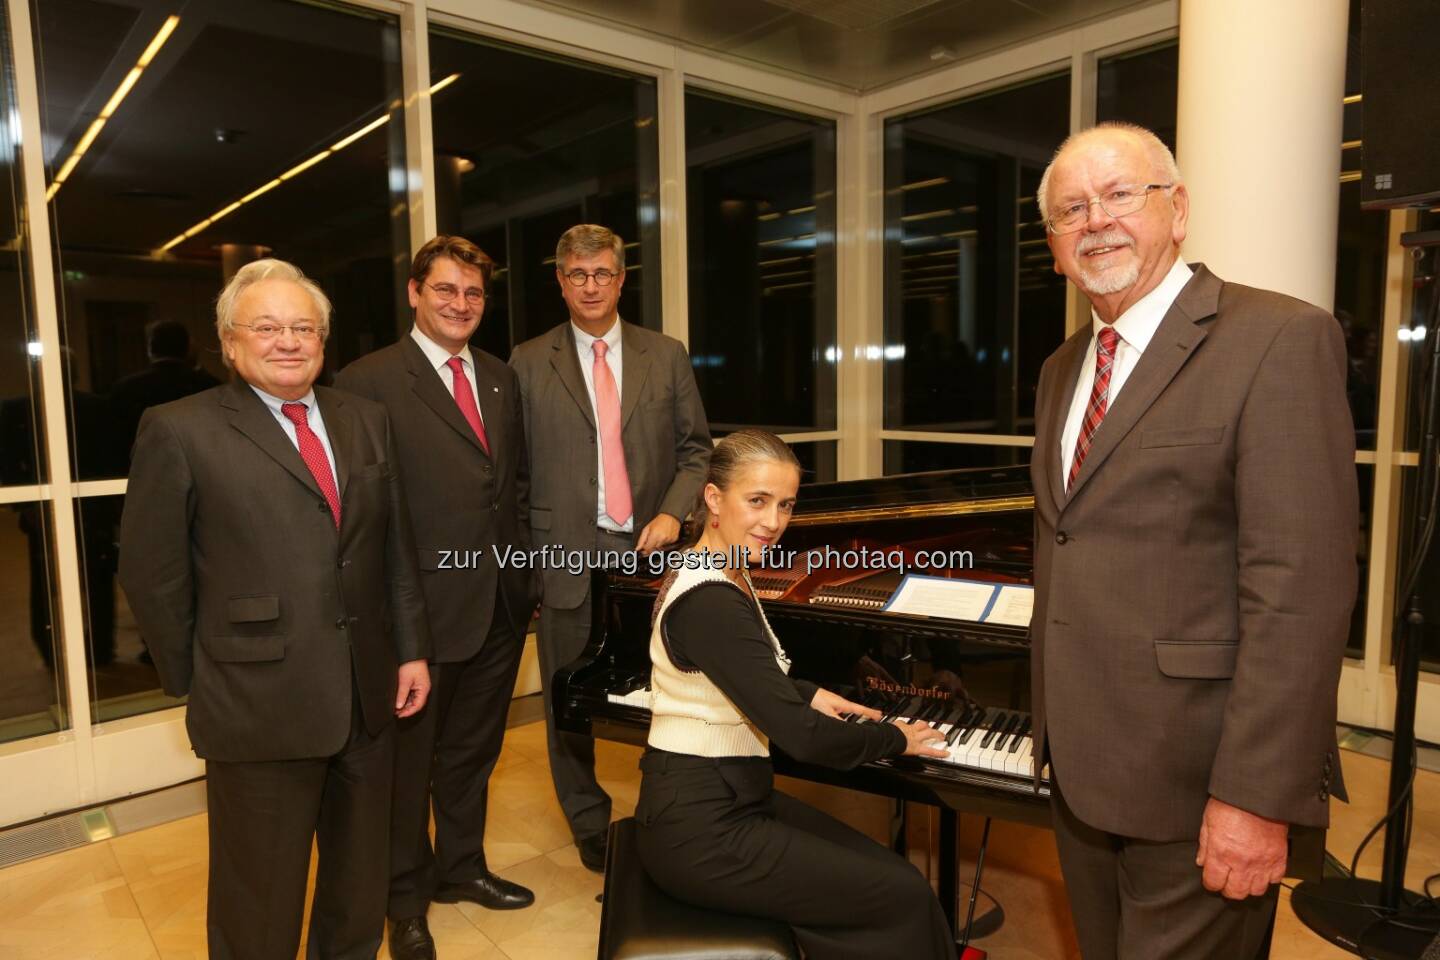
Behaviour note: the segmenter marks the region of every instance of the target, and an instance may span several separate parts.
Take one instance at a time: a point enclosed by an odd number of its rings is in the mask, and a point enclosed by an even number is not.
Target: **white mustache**
[[[1128,247],[1134,245],[1134,239],[1119,231],[1108,231],[1101,234],[1088,234],[1082,238],[1077,245],[1077,253],[1083,254],[1095,249],[1106,247]]]

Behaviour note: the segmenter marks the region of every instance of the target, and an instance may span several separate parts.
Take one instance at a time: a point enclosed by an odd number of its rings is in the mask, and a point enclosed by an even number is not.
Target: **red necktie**
[[[335,525],[339,530],[341,519],[341,506],[330,461],[320,440],[308,425],[308,409],[303,403],[284,403],[281,411],[295,426],[300,455],[319,487],[329,505]]]
[[[463,360],[459,357],[452,357],[447,363],[452,372],[454,398],[462,414],[476,435],[483,450],[489,455],[490,451],[488,439],[472,390],[463,370]]]
[[[1113,326],[1104,325],[1099,333],[1094,382],[1067,480],[1066,489],[1073,485],[1091,445],[1092,437],[1105,417],[1108,407],[1108,394],[1117,342],[1120,338]]]
[[[603,340],[593,340],[593,376],[597,416],[601,440],[601,455],[605,485],[605,513],[618,525],[622,525],[631,517],[633,510],[630,483],[623,450],[621,412],[619,393],[612,373],[605,358],[609,346]]]

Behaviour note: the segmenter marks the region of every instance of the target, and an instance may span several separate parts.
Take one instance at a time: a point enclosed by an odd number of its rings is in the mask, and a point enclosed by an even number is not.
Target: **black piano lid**
[[[801,486],[791,524],[798,527],[843,520],[865,519],[867,515],[896,517],[898,507],[904,514],[941,516],[975,512],[1028,511],[1034,507],[1028,465],[997,468],[976,468],[905,474],[861,480],[807,484]]]

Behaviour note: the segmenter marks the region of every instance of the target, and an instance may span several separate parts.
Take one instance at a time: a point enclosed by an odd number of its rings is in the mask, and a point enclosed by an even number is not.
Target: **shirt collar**
[[[620,347],[622,340],[621,321],[617,313],[617,319],[603,336],[598,338],[587,333],[571,320],[570,324],[577,346],[583,356],[590,354],[593,348],[593,342],[597,339],[603,340],[607,345],[607,352],[613,352]]]
[[[438,372],[444,370],[452,356],[459,356],[466,366],[474,367],[470,349],[468,345],[462,348],[460,352],[452,355],[449,351],[439,345],[418,329],[418,325],[412,325],[411,336],[433,368]]]
[[[1142,354],[1167,313],[1193,275],[1193,271],[1180,256],[1176,260],[1161,282],[1151,291],[1131,305],[1114,323],[1115,330],[1125,342]],[[1092,306],[1092,331],[1097,337],[1105,325]]]
[[[255,393],[265,404],[276,417],[283,416],[282,407],[285,403],[298,402],[304,404],[307,409],[307,416],[316,411],[316,398],[313,387],[301,398],[297,401],[283,400],[264,391],[252,384],[248,384]]]

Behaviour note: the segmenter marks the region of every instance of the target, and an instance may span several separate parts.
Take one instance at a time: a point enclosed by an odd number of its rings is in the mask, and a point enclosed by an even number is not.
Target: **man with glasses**
[[[330,303],[318,287],[289,263],[266,259],[247,264],[232,277],[217,301],[217,329],[225,361],[236,373],[231,383],[148,409],[139,424],[122,523],[119,578],[167,695],[189,695],[186,722],[193,749],[205,761],[209,826],[208,955],[216,960],[293,960],[299,945],[313,837],[320,851],[306,953],[311,958],[374,957],[381,944],[384,922],[388,823],[395,740],[392,719],[416,715],[427,701],[430,639],[389,419],[379,405],[315,384],[330,323]]]
[[[494,262],[465,237],[441,235],[427,242],[414,256],[407,290],[415,321],[408,336],[351,364],[337,376],[336,386],[382,403],[389,413],[402,460],[409,512],[415,531],[431,635],[435,644],[430,708],[400,724],[395,779],[389,908],[391,956],[398,960],[430,960],[436,953],[425,915],[430,903],[472,902],[490,909],[516,909],[532,904],[534,893],[489,871],[484,850],[488,781],[499,756],[528,623],[538,601],[538,582],[530,571],[515,565],[499,568],[496,547],[528,550],[527,458],[517,377],[502,361],[468,344],[483,316]],[[428,831],[432,808],[436,828],[433,848]]]
[[[510,362],[519,375],[532,470],[530,525],[535,544],[584,551],[653,551],[672,545],[702,486],[711,446],[707,423],[687,353],[677,340],[621,320],[617,309],[625,278],[625,247],[620,237],[602,225],[580,224],[564,232],[556,247],[556,277],[570,320],[516,348]],[[546,568],[544,578],[538,649],[544,687],[550,766],[555,788],[585,867],[602,872],[611,802],[595,778],[593,740],[556,730],[551,687],[555,671],[579,657],[589,639],[591,620],[589,574]]]
[[[1357,506],[1353,427],[1347,405],[1345,348],[1338,323],[1321,309],[1282,295],[1229,283],[1181,258],[1190,200],[1171,153],[1152,132],[1127,124],[1106,124],[1070,137],[1049,164],[1037,195],[1057,270],[1077,285],[1092,305],[1090,322],[1046,361],[1040,376],[1032,473],[1036,504],[1036,602],[1032,622],[1032,677],[1037,743],[1049,754],[1055,834],[1085,960],[1253,959],[1268,941],[1291,825],[1325,826],[1330,794],[1344,798],[1334,730],[1339,672],[1356,590]]]

